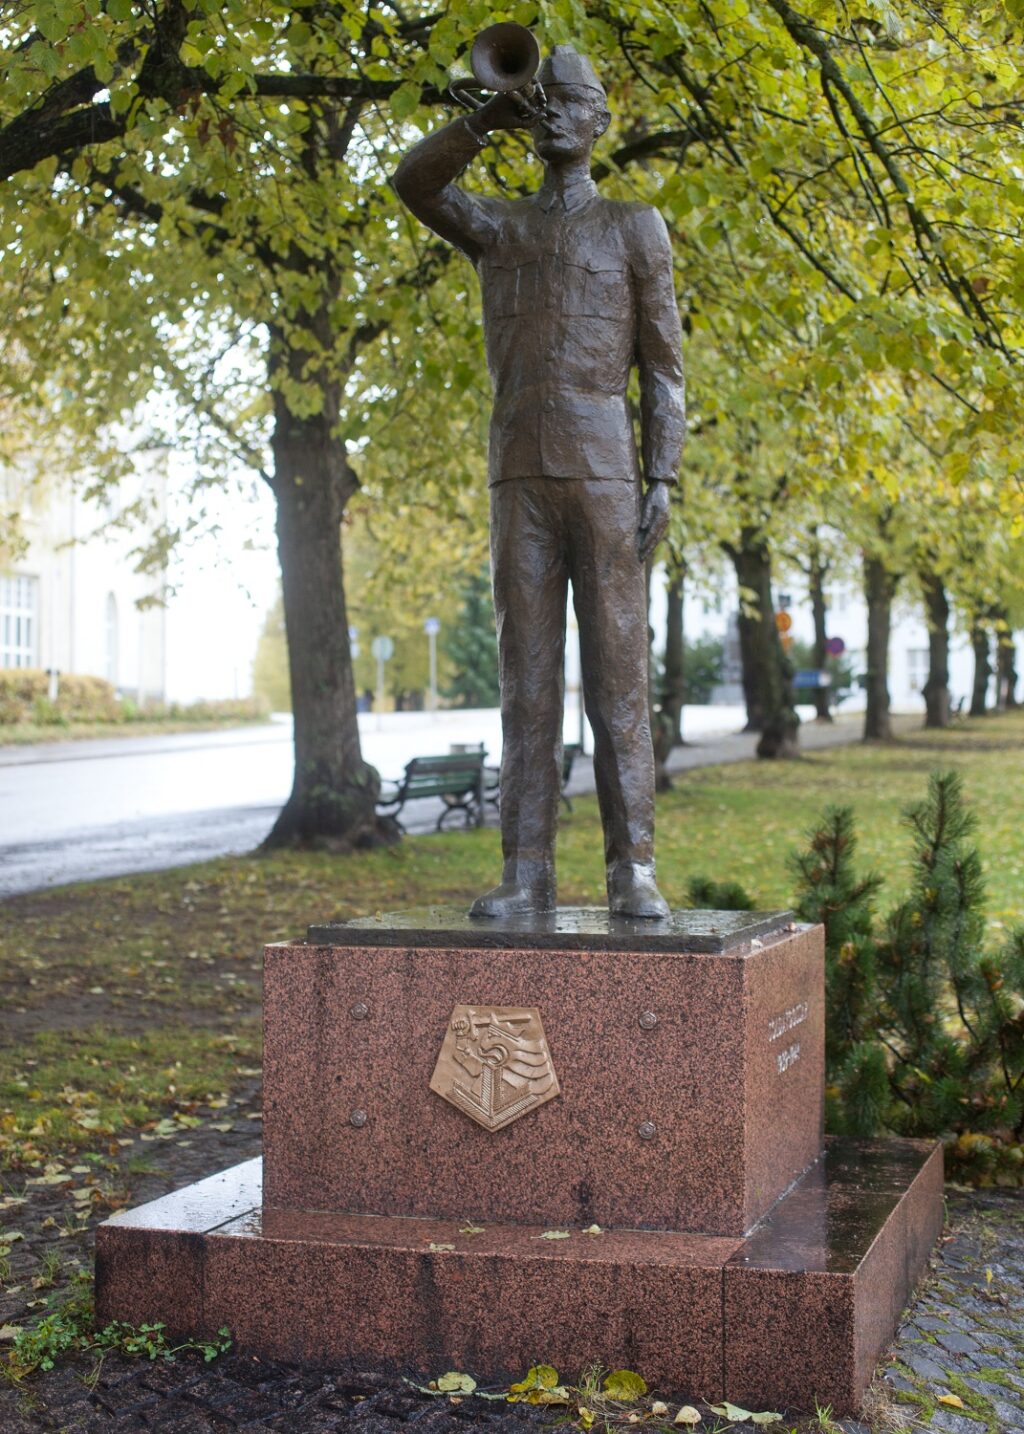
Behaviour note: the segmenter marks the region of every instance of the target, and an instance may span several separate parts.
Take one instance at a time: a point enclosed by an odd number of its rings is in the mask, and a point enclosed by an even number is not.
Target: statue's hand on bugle
[[[497,130],[511,130],[531,127],[541,119],[545,111],[545,98],[543,90],[539,84],[532,83],[520,89],[495,94],[470,116],[473,126],[480,134]]]

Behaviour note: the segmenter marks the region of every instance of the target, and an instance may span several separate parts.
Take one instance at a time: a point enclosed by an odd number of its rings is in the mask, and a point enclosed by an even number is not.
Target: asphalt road
[[[224,731],[0,748],[0,897],[67,883],[164,868],[252,850],[265,836],[290,789],[292,770],[291,723]],[[496,762],[501,741],[497,712],[393,715],[361,718],[364,752],[385,778],[396,778],[412,755],[446,750],[452,741],[483,741],[491,760]],[[756,737],[735,732],[743,714],[732,708],[686,710],[692,744],[673,752],[669,770],[743,760],[753,755]],[[800,739],[805,750],[841,744],[858,739],[861,719],[851,715],[828,727],[805,722]],[[411,805],[402,818],[409,832],[432,831],[441,809],[439,801]],[[593,791],[593,766],[586,758],[576,763],[570,793]]]
[[[293,759],[290,720],[225,731],[75,741],[0,749],[0,897],[71,882],[157,869],[253,850],[266,835],[291,786]],[[432,718],[418,714],[363,719],[364,752],[385,777],[396,777],[415,752],[445,751],[451,741],[496,741],[496,713],[460,713]],[[410,831],[432,830],[442,804],[422,802],[410,808],[405,824]]]

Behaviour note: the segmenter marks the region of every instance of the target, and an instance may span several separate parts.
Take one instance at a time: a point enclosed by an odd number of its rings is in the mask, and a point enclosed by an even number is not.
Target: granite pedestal
[[[101,1318],[162,1319],[175,1332],[204,1333],[228,1324],[241,1348],[309,1362],[349,1359],[434,1373],[461,1367],[488,1381],[518,1376],[540,1358],[570,1378],[592,1363],[636,1368],[659,1390],[768,1406],[811,1407],[815,1398],[852,1412],[941,1227],[942,1153],[926,1143],[822,1144],[823,958],[821,929],[797,925],[789,913],[678,912],[666,923],[629,923],[598,912],[567,911],[498,928],[435,909],[310,930],[307,942],[268,946],[265,959],[264,1157],[105,1223],[97,1235],[97,1298]]]

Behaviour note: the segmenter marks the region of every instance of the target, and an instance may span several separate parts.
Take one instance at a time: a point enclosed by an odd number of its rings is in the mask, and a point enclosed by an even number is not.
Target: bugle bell
[[[543,88],[532,81],[541,61],[540,47],[534,35],[528,28],[513,22],[499,22],[483,30],[475,39],[470,52],[470,66],[477,85],[462,80],[450,86],[450,94],[469,108],[479,108],[483,102],[477,95],[479,90],[495,93],[520,93],[530,106],[536,109],[544,106]]]

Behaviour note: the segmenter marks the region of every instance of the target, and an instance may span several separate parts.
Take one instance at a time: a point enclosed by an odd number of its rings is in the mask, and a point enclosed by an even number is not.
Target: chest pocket
[[[572,261],[566,260],[563,267],[562,312],[569,315],[615,319],[624,317],[629,313],[630,291],[626,266],[618,256],[610,253],[596,253]]]
[[[522,315],[536,308],[539,300],[539,261],[534,258],[504,254],[499,258],[488,260],[481,274],[486,317],[497,319]]]

